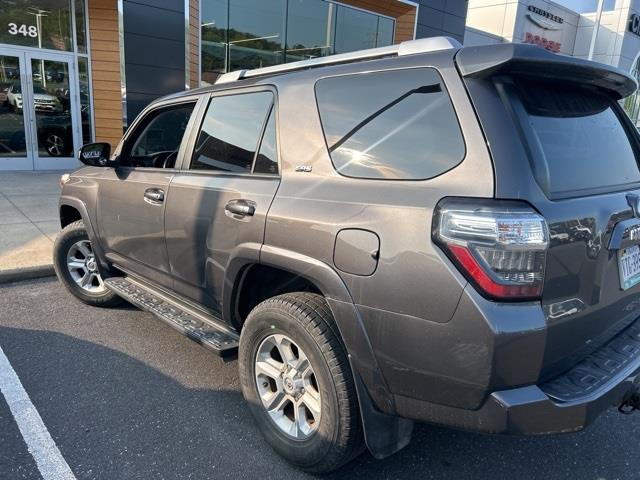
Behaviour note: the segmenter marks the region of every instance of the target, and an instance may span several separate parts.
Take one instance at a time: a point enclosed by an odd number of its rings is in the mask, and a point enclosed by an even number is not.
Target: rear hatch
[[[548,325],[547,346],[542,374],[543,379],[558,375],[601,347],[640,317],[640,190],[640,147],[638,133],[617,102],[635,90],[635,83],[626,73],[611,67],[552,54],[535,47],[519,45],[500,46],[460,50],[457,62],[485,132],[494,162],[497,198],[525,200],[541,213],[547,221],[550,237],[542,299],[542,304]]]

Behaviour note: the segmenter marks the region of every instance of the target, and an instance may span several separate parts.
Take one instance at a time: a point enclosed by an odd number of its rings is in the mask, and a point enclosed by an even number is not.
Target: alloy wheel
[[[98,270],[97,262],[91,244],[88,240],[80,240],[72,245],[69,250],[67,256],[67,267],[72,278],[79,287],[88,292],[96,294],[104,292],[106,288]]]
[[[288,337],[282,334],[273,334],[264,339],[258,349],[255,360],[255,378],[260,398],[263,406],[276,426],[284,433],[297,439],[305,439],[315,433],[319,425],[321,413],[321,398],[315,373],[306,355],[300,347]]]

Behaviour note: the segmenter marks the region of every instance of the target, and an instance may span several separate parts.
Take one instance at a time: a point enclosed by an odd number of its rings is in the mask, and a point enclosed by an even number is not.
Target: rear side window
[[[272,106],[261,143],[255,163],[254,169],[254,173],[265,174],[277,174],[278,172],[276,137],[275,114],[275,107]]]
[[[272,108],[274,96],[271,92],[260,92],[213,97],[206,113],[201,130],[199,134],[191,163],[191,169],[220,171],[235,173],[251,173],[261,137],[266,125],[267,118]],[[275,151],[269,154],[275,159]]]
[[[544,173],[542,179],[546,185],[541,185],[551,197],[586,194],[592,192],[617,190],[640,181],[640,175],[635,152],[627,132],[621,122],[620,114],[612,99],[595,92],[556,85],[535,84],[521,81],[516,85],[526,113],[526,117],[533,139],[542,155],[534,155],[534,161],[539,163],[536,170]]]
[[[414,180],[429,179],[446,172],[460,163],[465,156],[465,145],[453,107],[439,74],[433,68],[419,68],[333,77],[319,80],[316,85],[316,96],[325,137],[332,161],[336,170],[345,176],[374,179],[395,179]]]

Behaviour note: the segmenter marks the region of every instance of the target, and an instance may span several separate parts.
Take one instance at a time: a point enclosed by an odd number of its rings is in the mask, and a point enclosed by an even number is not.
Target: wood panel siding
[[[341,0],[341,3],[384,15],[397,19],[394,38],[395,43],[413,39],[415,31],[415,23],[417,11],[416,6],[406,4],[397,0]]]
[[[121,137],[123,132],[122,111],[122,101],[120,67],[120,50],[118,24],[117,0],[88,0],[89,32],[90,37],[93,99],[96,141],[110,143],[114,149]]]

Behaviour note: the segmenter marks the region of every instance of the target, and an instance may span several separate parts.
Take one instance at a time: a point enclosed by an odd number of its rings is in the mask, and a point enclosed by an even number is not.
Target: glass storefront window
[[[209,83],[213,83],[219,73],[225,72],[227,61],[227,32],[228,0],[205,0],[201,2],[202,9],[201,18],[201,58],[202,80]]]
[[[229,57],[229,71],[240,69],[253,69],[283,63],[284,59],[283,45],[284,41],[283,31],[285,15],[285,0],[231,0],[229,8],[229,24],[228,35]]]
[[[22,112],[22,87],[20,77],[20,67],[18,58],[11,56],[0,56],[0,158],[5,157],[22,157],[26,155],[26,140],[24,124],[24,118]]]
[[[203,83],[213,83],[220,73],[241,69],[251,69],[352,51],[389,45],[393,43],[395,19],[325,0],[201,0],[201,79]]]
[[[291,62],[329,55],[333,54],[333,32],[335,21],[335,5],[331,3],[317,0],[289,0],[288,6],[286,56],[286,61]]]
[[[351,51],[366,49],[376,47],[377,43],[378,16],[360,10],[339,6],[336,16],[335,53],[345,53]]]
[[[90,96],[90,79],[86,14],[86,0],[11,0],[3,3],[0,13],[0,45],[6,45],[0,58],[0,157],[4,157],[0,169],[45,169],[68,165],[75,166],[74,151],[78,144],[91,142],[93,135]]]
[[[85,8],[85,0],[74,0],[75,12],[76,34],[77,52],[83,54],[87,54],[87,44]]]
[[[394,31],[395,27],[395,22],[393,19],[385,17],[378,17],[378,25],[376,46],[379,47],[385,46],[393,44]]]
[[[4,6],[0,12],[0,43],[65,51],[73,50],[72,39],[72,30],[71,5],[69,0],[17,0]]]

